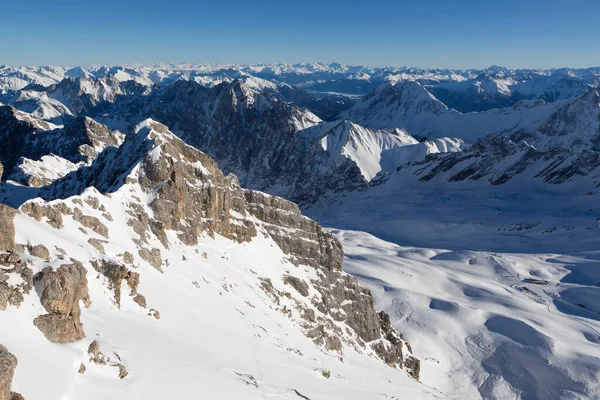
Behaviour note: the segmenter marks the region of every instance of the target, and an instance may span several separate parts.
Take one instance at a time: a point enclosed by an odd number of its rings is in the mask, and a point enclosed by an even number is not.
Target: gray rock
[[[160,249],[154,248],[150,250],[146,248],[141,248],[138,252],[141,258],[148,262],[151,265],[158,270],[162,272],[162,261]]]
[[[284,283],[288,284],[298,291],[302,296],[306,297],[309,293],[308,288],[308,284],[304,281],[296,277],[290,276],[289,275],[284,277]]]
[[[61,266],[57,270],[48,272],[44,277],[43,290],[41,297],[41,302],[48,314],[38,316],[33,323],[40,329],[47,339],[54,343],[66,343],[79,340],[86,336],[80,318],[81,311],[79,301],[83,300],[85,304],[89,304],[89,299],[87,285],[86,272],[82,264],[76,263]]]
[[[28,245],[27,248],[30,254],[33,256],[43,259],[44,261],[48,261],[50,260],[50,256],[49,251],[45,246],[41,245]]]
[[[12,382],[14,371],[17,366],[18,362],[16,357],[12,354],[2,345],[0,345],[0,400],[11,400],[11,390]]]
[[[106,243],[106,241],[94,238],[89,238],[87,242],[101,253],[104,254],[105,254],[104,243]]]
[[[130,295],[137,297],[140,296],[143,300],[145,308],[145,298],[136,292],[139,285],[139,273],[131,271],[124,265],[108,260],[92,261],[92,266],[99,272],[108,279],[108,283],[109,289],[113,291],[115,303],[120,309],[122,295],[121,294],[122,281],[126,281],[131,291]]]
[[[82,214],[79,208],[75,208],[74,219],[79,222],[84,226],[101,235],[108,238],[108,229],[98,218],[91,216]]]
[[[10,252],[14,251],[15,247],[15,232],[13,219],[18,211],[6,205],[0,204],[0,251],[6,252]]]
[[[45,217],[48,224],[54,228],[58,229],[62,228],[63,224],[63,216],[61,212],[56,208],[50,205],[41,204],[37,201],[34,200],[26,203],[21,206],[20,210],[27,215],[33,218],[37,221],[41,221]]]

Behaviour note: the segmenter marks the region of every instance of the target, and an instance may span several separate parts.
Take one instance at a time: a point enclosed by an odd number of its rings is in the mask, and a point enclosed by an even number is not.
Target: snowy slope
[[[393,170],[403,163],[402,159],[396,156],[398,148],[419,143],[414,138],[402,131],[392,133],[376,130],[370,130],[349,121],[336,121],[317,125],[298,132],[298,135],[311,140],[319,140],[323,149],[330,155],[346,157],[352,160],[360,169],[362,175],[368,182],[381,170],[388,171]]]
[[[92,306],[84,311],[82,319],[88,338],[69,345],[56,345],[48,342],[32,323],[32,319],[44,311],[32,294],[19,309],[10,308],[0,313],[0,324],[12,327],[2,334],[2,343],[16,355],[19,361],[13,388],[31,400],[52,398],[75,399],[162,399],[166,396],[219,398],[227,399],[275,397],[285,399],[299,399],[294,390],[310,398],[336,399],[340,396],[351,399],[378,399],[400,394],[407,399],[443,398],[409,377],[378,361],[347,350],[342,363],[337,355],[322,351],[291,324],[289,319],[257,287],[260,283],[257,276],[278,276],[285,270],[302,271],[285,261],[284,255],[272,240],[259,237],[246,245],[240,245],[221,237],[214,239],[203,237],[196,247],[175,246],[163,255],[170,263],[161,274],[136,256],[134,264],[141,277],[139,292],[144,294],[149,306],[160,311],[160,321],[150,316],[126,295],[119,308],[112,302],[104,279],[88,271]],[[24,243],[43,244],[51,250],[51,259],[54,266],[63,262],[56,246],[83,263],[105,257],[87,244],[87,238],[71,221],[60,232],[26,217],[18,217],[16,225],[18,241]],[[117,233],[104,246],[108,254],[118,254],[127,249],[133,251],[133,233],[116,228],[125,224],[124,215],[108,228]],[[129,373],[123,380],[119,380],[117,368],[90,363],[87,348],[93,339],[99,342],[101,351],[115,360],[119,357]],[[109,201],[101,202],[113,216],[122,214],[124,199],[119,194]],[[34,268],[44,268],[46,264],[34,259]],[[84,375],[77,372],[82,363],[87,367]],[[331,373],[329,380],[322,375],[323,370]]]
[[[424,352],[423,381],[455,399],[527,399],[550,398],[590,399],[600,397],[600,326],[598,258],[597,185],[584,176],[555,186],[529,176],[518,176],[503,185],[492,186],[485,180],[447,182],[443,175],[424,182],[401,170],[382,183],[363,192],[347,193],[308,208],[307,213],[331,228],[345,248],[345,269],[373,291],[377,305],[388,311],[396,326],[407,326],[405,336],[413,343],[416,352]]]
[[[15,326],[0,339],[20,359],[13,389],[29,398],[163,398],[167,395],[221,398],[434,398],[477,399],[600,398],[598,206],[600,167],[600,100],[597,89],[599,70],[514,71],[499,67],[464,71],[357,67],[312,63],[264,65],[169,65],[42,69],[0,67],[0,85],[12,85],[1,100],[19,108],[0,107],[0,160],[6,181],[0,184],[0,202],[22,208],[16,219],[17,253],[37,275],[35,287],[19,306],[0,311],[0,324]],[[40,302],[46,273],[70,262],[71,256],[85,266],[92,304],[80,315],[87,337],[75,344],[50,344],[31,321],[45,311]],[[316,87],[349,87],[358,82],[379,87],[334,122],[323,122],[311,112],[289,102],[283,94],[303,96]],[[342,248],[286,200],[239,188],[239,184],[296,200],[307,214],[331,228],[344,247],[344,269],[373,291],[376,310],[384,309],[407,342],[385,329],[386,321],[369,306],[370,298],[349,275],[341,273]],[[460,114],[434,96],[436,86],[453,91],[460,101],[470,101],[471,90],[496,104],[506,98],[510,107]],[[139,293],[123,282],[120,303],[111,279],[97,266],[112,261],[140,274]],[[10,272],[0,277],[0,309],[8,286],[24,287],[28,275]],[[92,361],[86,350],[94,338],[110,361],[104,366]],[[206,155],[191,148],[149,117],[165,123],[177,136],[216,159],[221,170],[239,175],[226,177]],[[409,345],[421,363],[421,385],[408,376],[417,374]],[[129,133],[125,136],[81,115],[87,115]],[[12,89],[38,81],[50,88]],[[34,371],[44,385],[32,386],[29,371]],[[118,364],[124,365],[129,374],[120,381]],[[516,96],[532,97],[514,104]]]
[[[31,399],[63,398],[68,399],[161,399],[165,396],[223,398],[331,398],[382,399],[386,398],[431,399],[445,397],[414,380],[408,373],[418,376],[418,364],[407,344],[373,311],[369,293],[358,287],[354,279],[340,271],[341,247],[314,222],[301,215],[294,204],[265,194],[240,189],[233,177],[225,177],[210,158],[179,140],[162,125],[147,119],[118,147],[106,146],[92,162],[40,189],[30,188],[23,198],[15,195],[26,188],[3,181],[3,201],[21,208],[14,220],[18,267],[2,266],[10,289],[21,294],[0,315],[0,324],[13,328],[2,333],[1,341],[19,360],[12,389]],[[87,276],[81,320],[85,338],[64,344],[51,344],[32,321],[45,312],[46,283],[51,275],[79,262]],[[96,340],[103,355],[100,359],[88,347]],[[26,290],[27,285],[35,283],[35,290]]]
[[[308,140],[318,140],[326,153],[332,157],[342,157],[352,160],[360,170],[361,174],[366,181],[370,181],[380,172],[387,173],[394,172],[400,166],[408,162],[424,159],[427,154],[445,152],[455,152],[461,150],[462,142],[457,139],[446,138],[420,143],[406,132],[398,129],[388,131],[368,129],[352,122],[346,120],[342,121],[325,122],[304,130],[299,131],[297,135]]]
[[[457,399],[591,399],[600,397],[600,307],[600,291],[596,285],[600,276],[597,268],[600,255],[597,251],[574,255],[546,254],[514,254],[399,246],[359,231],[336,231],[346,250],[345,269],[373,291],[377,304],[384,308],[404,331],[415,350],[424,354],[422,381]]]

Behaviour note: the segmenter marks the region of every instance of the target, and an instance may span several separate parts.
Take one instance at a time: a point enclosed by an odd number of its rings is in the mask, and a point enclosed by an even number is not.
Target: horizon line
[[[336,65],[348,68],[371,68],[380,70],[391,69],[408,70],[412,69],[428,71],[488,71],[494,69],[500,69],[510,71],[544,71],[567,70],[583,70],[600,69],[600,65],[593,65],[585,67],[573,67],[567,66],[543,68],[521,67],[509,67],[497,64],[493,64],[487,67],[477,68],[422,67],[405,65],[398,66],[392,65],[386,65],[382,66],[365,64],[353,64],[338,62],[324,62],[320,61],[300,62],[274,62],[242,63],[236,62],[230,63],[222,62],[189,62],[185,61],[179,62],[159,61],[145,63],[141,62],[125,63],[112,63],[100,64],[96,63],[88,64],[17,64],[0,64],[0,68],[54,68],[73,69],[77,68],[88,69],[98,69],[104,67],[110,68],[119,67],[157,67],[166,66],[175,68],[187,66],[191,69],[195,67],[209,66],[216,67],[261,67],[284,66],[307,66],[317,64],[328,67]]]

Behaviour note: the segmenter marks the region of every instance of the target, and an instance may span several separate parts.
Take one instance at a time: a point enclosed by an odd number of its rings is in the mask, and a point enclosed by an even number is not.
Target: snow
[[[600,320],[597,308],[600,293],[595,280],[588,280],[575,287],[564,282],[571,267],[598,265],[600,252],[591,252],[568,257],[555,254],[496,253],[464,250],[459,251],[395,245],[363,232],[334,230],[344,247],[346,256],[344,268],[373,292],[377,306],[389,313],[395,324],[422,359],[421,380],[455,399],[560,398],[590,399],[600,396],[600,354],[597,347],[600,339]],[[542,275],[547,284],[531,283]]]
[[[40,160],[33,160],[25,158],[21,159],[17,167],[18,175],[13,174],[8,178],[17,181],[26,182],[29,177],[41,178],[51,181],[58,179],[77,169],[80,165],[72,163],[70,161],[52,154],[53,155],[45,155],[40,158]]]
[[[305,212],[331,229],[342,243],[345,254],[344,270],[357,277],[360,283],[373,291],[377,309],[384,309],[422,360],[422,381],[454,399],[559,398],[588,399],[600,397],[600,308],[598,233],[596,209],[597,189],[587,188],[585,178],[556,186],[533,181],[531,176],[520,177],[502,186],[491,186],[484,181],[446,182],[440,177],[428,182],[418,182],[417,178],[401,171],[386,181],[363,192],[345,193],[307,208]]]
[[[353,161],[359,169],[364,179],[369,182],[380,172],[388,173],[395,172],[398,167],[408,162],[424,159],[427,154],[444,152],[459,151],[464,148],[464,143],[458,139],[446,138],[420,143],[405,131],[398,129],[389,131],[369,129],[349,121],[341,121],[325,122],[297,132],[299,136],[312,140],[319,140],[323,149],[333,158],[347,158]]]
[[[148,87],[184,79],[210,86],[240,78],[240,95],[234,99],[260,109],[271,100],[257,93],[276,89],[287,80],[309,85],[334,78],[385,83],[334,122],[324,122],[308,111],[293,115],[290,123],[298,135],[317,142],[334,161],[352,161],[370,186],[365,191],[334,193],[306,207],[306,212],[328,227],[344,245],[344,269],[373,291],[377,310],[384,309],[422,362],[421,383],[352,348],[344,348],[344,356],[321,349],[302,333],[299,320],[282,314],[281,307],[293,305],[285,299],[277,306],[260,288],[260,277],[270,277],[275,287],[284,288],[283,275],[290,272],[310,282],[317,272],[305,266],[294,267],[262,226],[252,242],[240,244],[224,238],[203,236],[196,246],[182,246],[175,232],[168,232],[169,249],[151,237],[149,246],[162,249],[163,274],[138,256],[137,236],[129,224],[128,204],[141,203],[148,214],[153,196],[128,183],[107,197],[92,188],[63,202],[101,220],[111,231],[103,255],[88,244],[88,238],[106,239],[66,215],[62,230],[20,214],[15,219],[18,244],[45,245],[50,251],[52,269],[68,262],[70,256],[85,263],[93,306],[81,312],[87,338],[68,345],[51,345],[31,321],[44,312],[35,289],[20,307],[0,312],[3,344],[20,359],[12,388],[29,399],[101,399],[226,398],[402,399],[509,399],[600,399],[600,255],[598,243],[597,185],[585,177],[554,186],[533,178],[543,163],[534,163],[503,186],[490,186],[486,180],[447,182],[455,171],[446,168],[427,183],[413,174],[419,163],[398,169],[434,153],[461,151],[488,134],[531,133],[526,142],[540,151],[559,145],[573,149],[590,147],[600,128],[598,90],[573,98],[597,79],[599,70],[515,71],[495,66],[485,71],[422,70],[407,68],[375,68],[334,64],[312,64],[100,66],[85,68],[40,67],[0,67],[0,92],[9,92],[2,100],[19,108],[18,116],[46,129],[57,129],[61,119],[74,114],[69,94],[57,89],[50,94],[29,90],[13,93],[31,83],[53,85],[68,77],[81,78],[77,87],[94,98],[111,101],[120,89],[112,83],[133,80]],[[92,260],[117,259],[126,251],[134,255],[134,270],[142,275],[139,291],[162,317],[158,321],[132,301],[125,286],[120,308],[113,302],[106,280],[91,267]],[[427,90],[433,86],[465,93],[473,88],[485,96],[524,94],[533,98],[502,109],[465,113],[450,109]],[[37,160],[21,160],[21,174],[56,179],[80,167],[52,154]],[[114,367],[91,364],[85,349],[95,339],[108,357],[122,360],[130,375],[120,381]],[[12,183],[2,186],[3,201],[18,204],[37,195],[37,190]],[[146,140],[157,123],[149,118],[136,126],[130,150]],[[519,158],[519,153],[494,164],[492,175],[505,171]],[[77,199],[98,198],[111,220],[100,211]],[[33,264],[34,274],[49,265],[24,254]],[[156,162],[163,154],[159,145],[146,155]],[[242,224],[247,217],[232,211],[233,224]],[[10,286],[22,282],[18,274],[7,274]],[[195,164],[199,174],[210,174],[200,162]],[[128,122],[113,118],[112,123],[126,127]],[[76,373],[82,363],[87,367],[84,374]]]

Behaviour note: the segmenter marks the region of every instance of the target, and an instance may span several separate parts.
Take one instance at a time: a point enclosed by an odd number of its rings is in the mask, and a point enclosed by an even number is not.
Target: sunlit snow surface
[[[463,182],[446,184],[424,183],[400,175],[366,192],[345,194],[337,202],[315,206],[306,212],[331,228],[345,249],[345,269],[373,292],[377,309],[385,310],[422,360],[421,380],[425,383],[456,399],[600,399],[600,248],[596,191],[585,194],[577,182],[556,187],[523,180],[495,188],[484,182]]]

